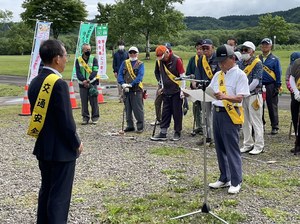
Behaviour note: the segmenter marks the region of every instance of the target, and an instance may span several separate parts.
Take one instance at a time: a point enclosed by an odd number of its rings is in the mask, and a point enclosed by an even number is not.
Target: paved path
[[[3,84],[11,84],[21,86],[25,86],[26,82],[26,77],[15,76],[1,75],[0,76],[0,83]],[[118,92],[116,84],[103,84],[103,91],[104,99],[118,99]],[[0,106],[5,105],[9,105],[22,104],[23,102],[23,97],[0,97]],[[286,94],[284,94],[279,97],[279,109],[291,110],[290,109],[290,95]],[[149,99],[154,99],[155,97],[156,87],[151,86],[147,86],[145,87],[147,90]],[[75,80],[74,85],[75,95],[77,99],[79,99],[78,86],[77,82]]]

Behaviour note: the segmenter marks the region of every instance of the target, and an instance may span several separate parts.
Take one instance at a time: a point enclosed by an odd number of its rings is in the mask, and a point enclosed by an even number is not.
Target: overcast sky
[[[217,18],[224,16],[231,15],[245,15],[258,14],[279,11],[283,11],[294,8],[300,6],[300,0],[185,0],[182,5],[178,4],[175,5],[175,8],[180,11],[186,16],[209,16]],[[24,0],[0,0],[0,10],[8,10],[12,11],[14,16],[12,21],[19,21],[20,19],[19,14],[25,10],[21,6]],[[116,1],[113,0],[84,0],[85,4],[87,5],[87,9],[89,13],[89,19],[93,19],[96,14],[98,14],[97,9],[97,3],[100,2],[103,4],[107,3],[112,4]]]

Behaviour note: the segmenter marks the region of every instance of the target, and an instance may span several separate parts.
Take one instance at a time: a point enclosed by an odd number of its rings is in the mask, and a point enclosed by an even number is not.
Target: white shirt
[[[245,97],[250,95],[250,94],[247,75],[236,65],[235,66],[230,69],[230,70],[226,72],[224,80],[226,88],[227,94],[229,96],[243,95]],[[216,93],[220,92],[218,82],[221,71],[218,71],[213,77],[209,86]],[[224,107],[222,100],[216,100],[211,103],[216,106]],[[236,104],[237,106],[241,106],[241,102],[240,104]]]
[[[56,69],[46,66],[45,66],[42,68],[48,69],[52,71],[61,78],[62,78],[62,76]]]

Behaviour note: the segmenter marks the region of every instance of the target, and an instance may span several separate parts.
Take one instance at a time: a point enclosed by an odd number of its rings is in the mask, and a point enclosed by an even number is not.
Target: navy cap
[[[170,43],[166,42],[168,43],[165,43],[165,46],[170,50],[172,48]]]
[[[269,45],[272,45],[272,40],[269,38],[264,38],[261,42],[261,44],[265,43]]]
[[[290,64],[294,64],[293,63],[296,59],[300,58],[300,52],[293,52],[290,56]]]
[[[204,39],[202,43],[202,46],[209,46],[213,45],[213,43],[211,39]]]

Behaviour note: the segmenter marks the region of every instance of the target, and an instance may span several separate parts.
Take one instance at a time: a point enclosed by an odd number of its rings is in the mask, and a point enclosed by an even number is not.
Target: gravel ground
[[[106,104],[101,105],[101,122],[96,125],[83,126],[78,124],[78,131],[84,143],[84,151],[77,163],[73,194],[69,216],[69,223],[101,223],[96,214],[105,214],[105,206],[108,200],[117,200],[130,201],[136,198],[142,198],[150,194],[165,192],[170,184],[170,179],[161,171],[166,170],[184,170],[187,186],[196,179],[203,180],[203,148],[197,148],[196,142],[200,140],[200,136],[190,137],[191,123],[186,121],[191,118],[191,113],[189,112],[185,121],[182,140],[178,142],[167,141],[163,143],[149,141],[153,129],[150,124],[153,113],[146,114],[146,131],[141,134],[127,134],[123,136],[114,135],[120,128],[120,112],[123,106],[115,101],[111,101]],[[266,147],[265,153],[257,156],[243,155],[244,180],[241,192],[237,195],[228,195],[226,190],[209,190],[208,201],[213,211],[218,209],[224,200],[228,201],[233,200],[237,201],[237,205],[231,209],[247,217],[242,223],[300,223],[299,174],[300,168],[299,163],[300,159],[289,152],[294,140],[288,140],[288,131],[289,123],[288,112],[284,111],[280,114],[285,119],[281,133],[276,136],[265,135]],[[35,140],[25,134],[30,117],[20,117],[14,113],[6,114],[1,117],[0,132],[1,138],[0,143],[1,149],[0,166],[0,223],[35,223],[36,213],[37,196],[40,184],[40,175],[35,157],[31,154]],[[207,160],[208,182],[214,181],[218,176],[218,171],[215,152],[214,148],[207,148]],[[185,149],[187,153],[171,156],[161,156],[151,153],[154,148],[162,147],[179,148]],[[182,195],[188,198],[199,197],[200,207],[203,200],[203,183],[202,180],[198,187],[190,189]],[[262,212],[262,208],[271,208],[281,214],[285,214],[284,219],[275,221],[268,216],[266,212]],[[293,180],[298,182],[287,187],[278,188],[272,181],[272,176],[278,176],[274,181],[280,179],[283,183]],[[197,215],[182,221],[186,223],[201,223],[198,218],[202,215]],[[80,121],[79,109],[74,111],[76,121]],[[268,179],[272,184],[263,187],[264,178]],[[255,175],[257,175],[262,183],[255,183]],[[152,102],[148,102],[147,107],[153,110]],[[273,164],[266,163],[267,161],[277,161]],[[118,111],[112,111],[111,107],[116,107]],[[1,114],[6,109],[1,107]],[[265,172],[271,176],[265,177]],[[170,138],[173,132],[169,132]]]

